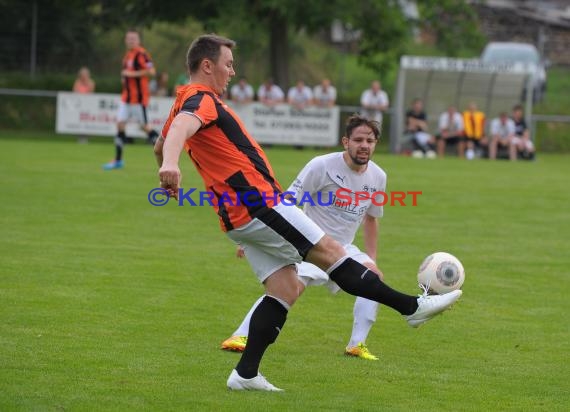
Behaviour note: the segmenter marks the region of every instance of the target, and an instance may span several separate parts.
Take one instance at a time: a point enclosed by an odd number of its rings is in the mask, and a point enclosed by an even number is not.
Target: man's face
[[[366,125],[361,125],[354,129],[353,130],[351,136],[343,138],[343,145],[353,163],[357,165],[366,165],[370,159],[375,148],[377,141],[371,128]]]
[[[217,63],[211,62],[212,65],[213,87],[217,94],[222,95],[227,88],[232,77],[236,75],[233,66],[233,55],[231,49],[225,46],[221,46],[220,54]]]
[[[130,50],[140,45],[140,37],[138,33],[136,32],[127,32],[125,38],[125,43],[126,47]]]

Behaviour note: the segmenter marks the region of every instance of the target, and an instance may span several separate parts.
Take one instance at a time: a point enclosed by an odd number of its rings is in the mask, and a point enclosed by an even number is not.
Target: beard
[[[353,154],[349,154],[350,157],[353,163],[357,165],[366,165],[368,162],[370,158],[370,153],[368,152],[361,152],[359,153]],[[363,160],[363,159],[365,155],[365,160]],[[360,158],[358,157],[361,156]]]

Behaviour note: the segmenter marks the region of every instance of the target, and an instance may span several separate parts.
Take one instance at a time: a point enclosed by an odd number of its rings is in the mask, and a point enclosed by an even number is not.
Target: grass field
[[[367,344],[382,360],[370,363],[342,356],[350,334],[353,298],[345,294],[330,295],[325,288],[310,288],[293,309],[277,343],[269,349],[261,370],[284,394],[227,392],[225,382],[239,355],[219,351],[219,343],[233,331],[261,290],[245,261],[234,259],[234,245],[220,232],[215,214],[209,207],[152,207],[147,200],[148,191],[157,185],[156,169],[150,147],[139,144],[126,147],[126,169],[104,173],[100,166],[113,155],[110,141],[80,145],[71,140],[1,133],[0,138],[0,168],[2,187],[0,198],[0,411],[220,411],[224,410],[271,411],[564,411],[569,407],[569,315],[570,157],[558,155],[539,155],[537,162],[461,161],[453,157],[429,162],[377,153],[375,160],[388,172],[388,190],[422,190],[417,207],[386,207],[381,229],[379,264],[392,286],[416,294],[415,272],[423,257],[436,250],[450,251],[463,261],[467,273],[463,297],[452,310],[417,330],[409,328],[397,313],[382,307]],[[319,152],[272,148],[267,152],[282,183],[287,185],[306,161]],[[182,159],[185,188],[202,187],[188,159]]]

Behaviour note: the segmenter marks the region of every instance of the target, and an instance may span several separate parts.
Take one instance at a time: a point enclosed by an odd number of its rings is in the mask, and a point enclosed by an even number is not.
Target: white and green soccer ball
[[[417,277],[418,283],[431,293],[436,294],[444,294],[461,288],[465,279],[465,272],[462,263],[454,256],[445,252],[436,252],[426,257],[420,266]]]

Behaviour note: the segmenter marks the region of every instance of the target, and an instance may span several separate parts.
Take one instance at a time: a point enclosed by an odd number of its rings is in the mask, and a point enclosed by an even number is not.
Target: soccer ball
[[[418,273],[418,280],[419,284],[424,286],[431,293],[440,294],[444,294],[461,288],[465,279],[465,272],[462,263],[454,256],[445,252],[437,252],[426,257],[420,266]]]

